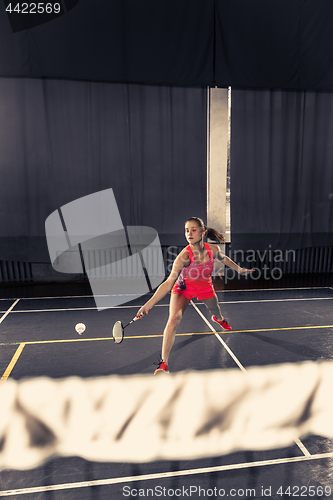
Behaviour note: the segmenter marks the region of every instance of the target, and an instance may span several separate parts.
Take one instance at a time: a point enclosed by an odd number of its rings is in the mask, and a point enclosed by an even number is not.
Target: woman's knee
[[[178,326],[178,325],[180,322],[182,317],[182,313],[181,312],[177,312],[175,313],[171,313],[169,316],[168,321],[168,325],[173,326]]]

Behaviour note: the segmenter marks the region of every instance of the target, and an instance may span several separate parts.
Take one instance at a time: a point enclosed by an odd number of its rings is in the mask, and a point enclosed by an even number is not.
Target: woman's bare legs
[[[171,294],[169,310],[169,317],[163,334],[162,353],[161,358],[168,364],[168,358],[175,339],[175,335],[177,327],[181,320],[184,312],[186,308],[190,301],[184,296],[179,294]]]
[[[222,315],[218,302],[218,299],[215,293],[215,296],[209,299],[207,299],[203,300],[203,302],[206,306],[210,312],[211,315],[215,315],[216,319],[219,319],[217,320],[221,321],[225,318]]]

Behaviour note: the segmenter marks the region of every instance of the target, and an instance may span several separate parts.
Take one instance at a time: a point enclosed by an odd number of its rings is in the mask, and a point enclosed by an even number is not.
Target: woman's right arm
[[[169,276],[166,281],[161,284],[157,289],[154,294],[139,310],[136,316],[141,318],[144,314],[148,314],[149,310],[165,296],[169,292],[170,292],[175,282],[183,267],[190,262],[188,253],[185,248],[176,258],[173,264],[172,270]]]

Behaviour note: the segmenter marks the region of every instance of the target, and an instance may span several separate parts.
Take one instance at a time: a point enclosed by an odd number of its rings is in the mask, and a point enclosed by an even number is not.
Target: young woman
[[[206,305],[211,315],[211,319],[227,330],[231,330],[231,327],[221,313],[211,277],[214,267],[214,259],[219,260],[236,271],[240,274],[246,274],[252,271],[239,267],[236,263],[220,252],[220,248],[216,245],[205,243],[202,238],[206,237],[220,243],[224,243],[224,236],[214,229],[206,226],[200,218],[192,217],[185,222],[185,236],[189,244],[175,259],[170,276],[158,288],[152,297],[139,310],[136,317],[140,318],[145,314],[171,290],[169,317],[164,331],[161,358],[155,373],[163,371],[168,373],[168,357],[175,339],[176,329],[182,318],[183,314],[191,299],[196,297]]]

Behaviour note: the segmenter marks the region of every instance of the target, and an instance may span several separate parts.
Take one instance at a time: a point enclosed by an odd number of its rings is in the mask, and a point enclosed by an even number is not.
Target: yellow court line
[[[283,331],[299,330],[308,329],[318,329],[333,328],[333,325],[318,325],[314,326],[289,327],[283,328],[265,329],[229,331],[227,335],[231,335],[235,333],[247,333],[260,332]],[[48,344],[53,343],[87,342],[98,341],[113,340],[113,337],[102,337],[100,338],[85,338],[69,339],[53,340],[31,341],[25,341],[22,345]],[[163,337],[163,334],[149,334],[151,335],[130,336],[124,337],[124,340],[133,339],[152,338],[156,338]],[[201,332],[179,333],[175,335],[178,336],[208,335],[213,335],[216,333],[226,333],[224,332],[215,332],[211,331],[209,332]],[[0,346],[15,345],[22,344],[22,340],[17,342],[0,343]]]
[[[70,339],[66,339],[42,341],[30,341],[24,342],[25,345],[46,344],[61,343],[84,342],[114,340],[114,337],[102,337],[100,338],[84,338]],[[163,337],[163,333],[158,335],[135,336],[131,337],[124,337],[124,339],[135,338],[144,338],[159,337]],[[0,343],[0,346],[17,345],[22,343],[20,342],[12,342],[8,343]],[[210,334],[211,332],[205,333],[198,333],[176,334],[178,335],[197,335]]]
[[[311,329],[332,328],[333,328],[333,325],[317,325],[315,326],[309,326],[289,327],[276,328],[268,329],[264,329],[246,330],[232,331],[229,333],[242,333],[259,332],[280,331],[296,330]]]
[[[15,365],[18,359],[21,354],[24,347],[25,347],[25,343],[20,343],[20,344],[15,353],[13,357],[5,371],[1,378],[1,380],[7,380]]]

